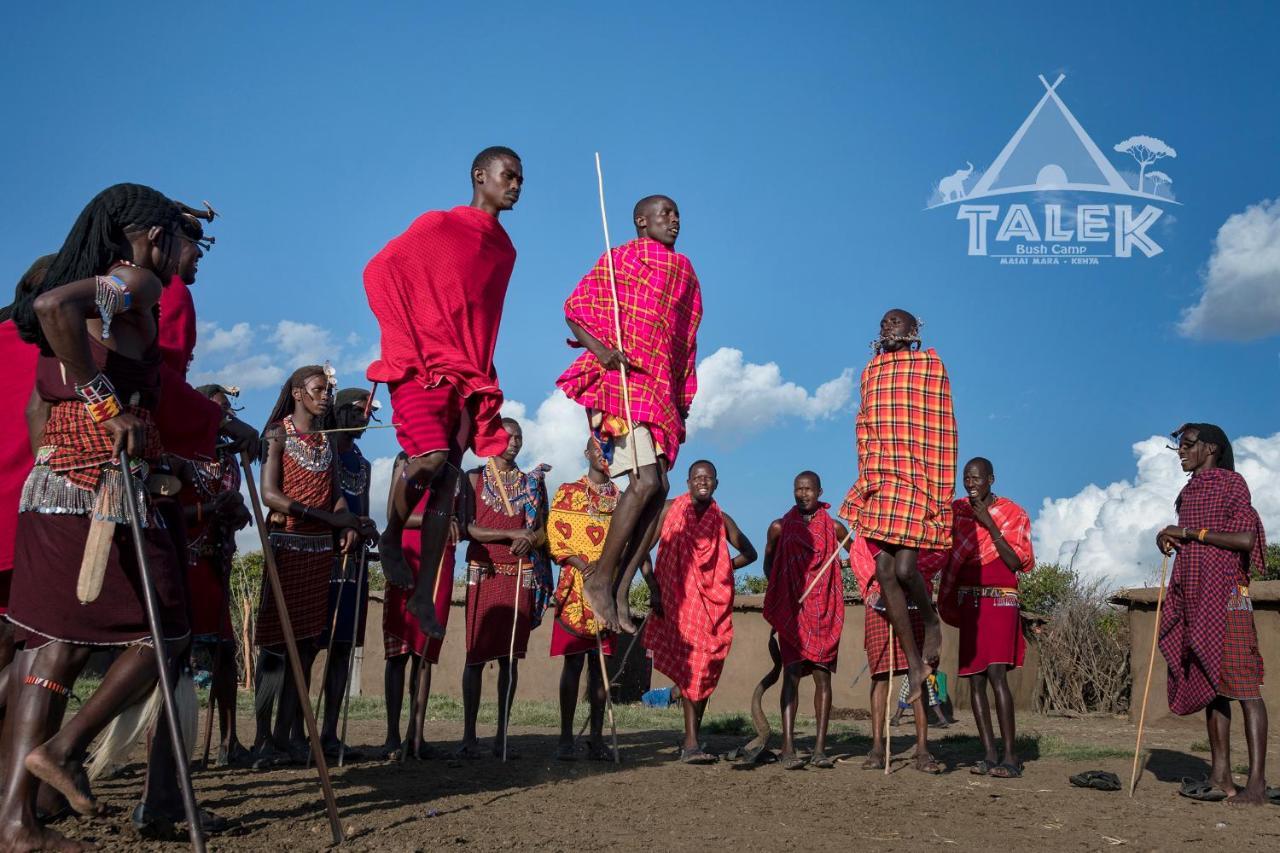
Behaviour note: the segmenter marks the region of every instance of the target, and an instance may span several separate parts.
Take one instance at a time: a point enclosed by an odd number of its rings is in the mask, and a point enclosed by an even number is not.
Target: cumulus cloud
[[[1219,230],[1204,278],[1204,287],[1197,304],[1184,310],[1178,330],[1187,337],[1250,340],[1280,333],[1280,198],[1263,201],[1229,217]]]
[[[337,368],[340,386],[363,385],[365,369],[379,354],[378,342],[368,343],[353,332],[340,341],[331,330],[314,324],[283,320],[273,324],[252,325],[244,321],[225,329],[216,323],[202,322],[199,326],[199,336],[191,372],[194,385],[215,382],[237,385],[246,391],[279,386],[293,370],[305,364],[320,364],[328,360]]]
[[[1114,588],[1146,584],[1158,569],[1161,558],[1153,543],[1159,528],[1176,522],[1174,500],[1187,479],[1175,454],[1165,449],[1169,442],[1166,437],[1154,436],[1133,445],[1137,469],[1135,478],[1101,486],[1090,484],[1074,496],[1055,499],[1046,497],[1032,526],[1037,560],[1072,565],[1087,579],[1101,579],[1106,586]],[[1237,471],[1245,477],[1266,529],[1276,530],[1280,524],[1280,433],[1266,438],[1247,436],[1233,440]]]

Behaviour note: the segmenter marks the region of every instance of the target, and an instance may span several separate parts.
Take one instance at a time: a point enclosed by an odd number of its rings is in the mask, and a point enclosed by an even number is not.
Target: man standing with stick
[[[669,490],[668,473],[686,436],[685,424],[696,390],[696,336],[702,314],[700,286],[689,259],[673,250],[681,228],[678,205],[667,196],[653,195],[637,201],[632,214],[638,238],[603,254],[565,302],[566,320],[576,339],[570,345],[586,349],[557,380],[557,387],[587,410],[590,429],[601,445],[613,477],[627,473],[631,480],[619,500],[599,559],[584,571],[584,598],[607,629],[634,633],[626,598],[631,580],[645,556],[643,546],[653,534]]]
[[[1211,753],[1211,773],[1206,782],[1184,784],[1181,794],[1191,798],[1257,805],[1267,803],[1265,775],[1267,711],[1261,692],[1263,673],[1248,584],[1264,570],[1265,533],[1244,478],[1234,470],[1233,448],[1221,427],[1205,423],[1187,423],[1172,433],[1182,468],[1191,477],[1177,497],[1178,524],[1165,527],[1158,535],[1156,544],[1165,555],[1177,553],[1159,627],[1159,648],[1168,663],[1168,695],[1170,711],[1181,716],[1204,710]],[[1249,777],[1244,788],[1237,787],[1232,776],[1230,757],[1231,701],[1241,703],[1249,755]]]
[[[524,177],[520,158],[509,148],[497,146],[480,151],[470,169],[473,196],[470,205],[426,213],[380,251],[364,270],[365,291],[381,331],[381,357],[368,367],[368,379],[388,384],[398,441],[410,459],[391,486],[387,524],[378,543],[382,566],[389,583],[415,590],[407,605],[429,637],[443,637],[432,599],[436,573],[449,529],[449,511],[463,452],[469,447],[483,458],[502,454],[508,443],[500,422],[502,396],[493,359],[504,300],[517,253],[497,217],[518,202]],[[430,497],[422,527],[421,569],[416,582],[403,557],[401,540],[406,522],[429,489]]]

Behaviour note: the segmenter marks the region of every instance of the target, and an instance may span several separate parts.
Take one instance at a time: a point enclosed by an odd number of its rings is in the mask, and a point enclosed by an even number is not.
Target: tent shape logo
[[[1176,151],[1160,139],[1147,135],[1133,136],[1112,146],[1112,151],[1133,158],[1138,172],[1122,174],[1075,117],[1057,91],[1065,76],[1060,74],[1052,84],[1040,75],[1044,93],[987,169],[978,171],[972,162],[937,181],[927,208],[957,206],[957,219],[970,221],[970,255],[1129,257],[1135,247],[1149,257],[1163,251],[1147,232],[1163,212],[1157,205],[1177,204],[1172,195],[1173,178],[1152,166],[1162,159],[1177,157]],[[1001,204],[1016,194],[1040,194],[1041,204]],[[1109,204],[1091,204],[1079,200],[1082,194],[1101,194]],[[1114,238],[1114,249],[1103,246]],[[987,239],[992,228],[995,241]]]

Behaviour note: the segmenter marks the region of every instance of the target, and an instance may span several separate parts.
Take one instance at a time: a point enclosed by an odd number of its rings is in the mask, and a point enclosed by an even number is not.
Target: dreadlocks
[[[1190,431],[1196,431],[1198,441],[1214,445],[1218,448],[1216,456],[1216,467],[1234,472],[1234,458],[1232,446],[1225,433],[1219,426],[1207,423],[1185,423],[1170,435],[1176,441],[1180,440],[1183,433]]]
[[[59,286],[105,273],[112,263],[119,260],[133,260],[131,248],[126,235],[158,226],[166,230],[165,246],[175,238],[169,233],[183,227],[183,211],[177,204],[156,190],[139,184],[121,183],[107,188],[94,197],[80,214],[60,250],[52,262],[42,284],[23,295],[15,302],[13,314],[23,340],[40,345],[41,353],[52,354],[34,310],[36,297]]]
[[[322,365],[307,365],[296,369],[282,387],[277,400],[261,432],[261,461],[265,461],[267,452],[267,433],[271,428],[293,412],[295,404],[292,394],[293,390],[304,388],[307,381],[314,376],[327,376],[325,369]],[[331,407],[321,428],[324,429],[332,428],[333,410]]]
[[[56,255],[50,254],[40,257],[32,264],[19,280],[15,289],[14,302],[0,309],[0,323],[11,319],[17,301],[21,300],[26,294],[39,288],[45,279],[48,270]]]

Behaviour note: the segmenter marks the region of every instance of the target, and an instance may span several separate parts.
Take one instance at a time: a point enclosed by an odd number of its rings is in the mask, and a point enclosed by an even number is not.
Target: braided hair
[[[177,204],[158,191],[140,184],[122,183],[107,188],[94,197],[82,211],[50,266],[42,284],[19,297],[14,306],[13,315],[23,340],[38,345],[45,355],[53,354],[34,310],[36,297],[62,285],[105,273],[112,263],[119,260],[132,260],[132,251],[126,235],[158,226],[170,232],[183,228],[183,211]],[[175,239],[166,233],[166,241]]]
[[[322,365],[306,365],[295,370],[283,385],[276,402],[260,434],[261,440],[261,461],[265,461],[267,453],[267,434],[287,416],[294,412],[295,402],[292,396],[293,390],[304,388],[307,381],[314,376],[326,376],[325,369]],[[334,411],[331,406],[325,417],[320,429],[333,429]]]
[[[47,272],[56,255],[50,254],[36,259],[20,279],[15,289],[14,302],[0,309],[0,322],[5,322],[12,318],[13,313],[16,302],[24,297],[24,295],[40,287],[44,280]]]
[[[1216,467],[1231,471],[1235,471],[1233,448],[1224,431],[1218,425],[1207,423],[1185,423],[1171,434],[1175,441],[1180,440],[1183,433],[1195,430],[1199,441],[1217,446]]]

